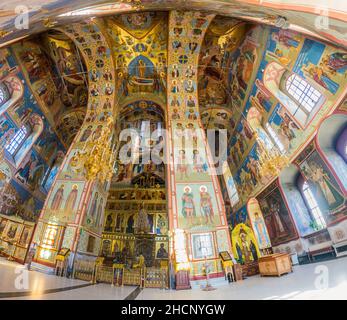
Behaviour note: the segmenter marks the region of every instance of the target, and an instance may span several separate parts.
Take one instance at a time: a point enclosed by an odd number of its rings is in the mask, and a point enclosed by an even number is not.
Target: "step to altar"
[[[31,265],[30,270],[32,271],[36,271],[51,275],[54,275],[54,271],[55,269],[51,267],[46,266],[38,263],[32,262]]]

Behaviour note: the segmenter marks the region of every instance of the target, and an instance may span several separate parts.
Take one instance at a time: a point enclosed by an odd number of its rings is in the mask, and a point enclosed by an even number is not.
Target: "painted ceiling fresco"
[[[57,31],[50,31],[32,39],[24,41],[14,45],[13,49],[20,63],[23,67],[24,73],[31,85],[34,95],[43,107],[45,109],[46,115],[52,126],[56,128],[64,144],[69,145],[80,127],[84,119],[86,106],[88,101],[87,94],[88,81],[85,76],[85,67],[77,48],[69,38],[62,33]]]
[[[166,88],[167,45],[167,13],[163,12],[143,12],[132,14],[125,14],[118,17],[105,18],[105,27],[112,44],[112,55],[115,61],[117,78],[116,85],[122,98],[132,98],[133,95],[140,94],[151,94],[157,96],[165,96]]]
[[[231,130],[236,126],[234,122],[235,116],[240,114],[241,102],[247,89],[247,83],[251,74],[251,69],[253,65],[255,57],[248,45],[242,45],[245,40],[248,31],[252,29],[252,25],[234,19],[222,17],[217,17],[212,22],[205,36],[200,55],[199,64],[199,103],[202,121],[206,129],[211,128],[227,129],[230,137]],[[241,54],[247,64],[247,68],[244,71],[241,66],[237,64],[237,57]],[[246,79],[242,79],[244,73]]]

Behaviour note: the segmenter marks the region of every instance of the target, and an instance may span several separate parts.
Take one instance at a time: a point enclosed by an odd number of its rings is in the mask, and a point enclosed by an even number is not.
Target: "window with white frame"
[[[163,130],[162,126],[162,122],[158,122],[157,128],[158,132],[158,136],[162,136],[162,130]]]
[[[211,234],[200,234],[198,235],[194,235],[193,239],[194,243],[194,255],[196,259],[202,259],[200,258],[210,257],[214,254],[212,245],[212,239]]]
[[[282,153],[286,152],[285,151],[284,145],[282,143],[279,138],[277,134],[268,122],[266,124],[266,128],[270,135],[273,140],[281,152]]]
[[[232,176],[229,176],[227,181],[227,185],[229,193],[230,200],[231,206],[235,206],[239,201],[239,197],[238,193],[234,180]]]
[[[141,130],[140,134],[141,138],[143,138],[149,133],[150,127],[150,121],[149,121],[146,120],[141,122]]]
[[[28,129],[24,124],[16,133],[8,144],[7,144],[5,148],[10,155],[13,156],[17,153],[23,143],[29,134]]]
[[[286,82],[286,90],[293,100],[295,100],[299,107],[295,112],[294,115],[300,110],[306,114],[310,114],[318,103],[322,96],[322,94],[305,80],[296,74],[291,74],[288,78]]]
[[[314,196],[311,190],[307,181],[305,181],[302,187],[302,191],[314,220],[316,223],[319,229],[322,229],[326,227],[326,224],[322,213]]]
[[[0,105],[4,103],[5,101],[5,93],[2,87],[0,87]]]
[[[0,84],[0,106],[4,104],[7,100],[8,102],[9,97],[9,93],[7,88],[5,84],[1,83]]]

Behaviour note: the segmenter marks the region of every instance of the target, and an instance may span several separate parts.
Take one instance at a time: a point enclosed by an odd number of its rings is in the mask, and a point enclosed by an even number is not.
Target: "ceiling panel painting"
[[[165,96],[166,86],[167,45],[167,13],[163,12],[143,12],[123,15],[119,17],[111,17],[105,19],[105,24],[108,35],[112,45],[112,53],[116,66],[117,81],[116,85],[122,98],[134,95],[145,93],[157,94],[161,96]]]

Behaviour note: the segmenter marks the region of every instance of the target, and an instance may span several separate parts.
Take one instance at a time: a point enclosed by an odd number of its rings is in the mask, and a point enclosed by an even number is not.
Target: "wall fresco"
[[[303,176],[307,181],[313,194],[328,225],[345,217],[346,215],[345,211],[346,205],[346,198],[343,191],[333,174],[318,152],[314,149],[304,158],[299,158],[299,162],[300,170]]]
[[[268,122],[277,135],[288,155],[293,154],[313,131],[322,117],[328,113],[335,100],[339,98],[343,92],[342,84],[346,82],[344,75],[346,70],[344,59],[345,54],[343,50],[306,38],[301,35],[291,31],[285,31],[270,27],[270,32],[265,49],[250,96],[246,102],[244,113],[247,114],[252,107],[256,107],[261,113],[261,125],[264,126]],[[306,122],[310,124],[305,130],[279,99],[280,95],[275,97],[266,87],[266,82],[263,78],[264,71],[269,64],[274,62],[285,68],[286,72],[295,72],[317,88],[323,95],[325,100],[322,106],[310,115]],[[251,161],[256,165],[258,161],[255,152],[254,142],[250,139],[250,146],[242,145],[239,138],[231,137],[231,144],[229,160],[231,164],[231,169],[241,194],[241,201],[239,206],[246,201],[249,196],[259,193],[272,178],[264,179],[256,183],[256,179],[245,179],[247,170],[245,165]],[[237,122],[234,128],[239,128]],[[265,132],[268,137],[270,132]]]
[[[265,191],[257,197],[264,216],[264,218],[271,241],[272,245],[276,246],[294,239],[298,237],[295,226],[293,222],[290,214],[286,206],[276,181],[269,186]]]

